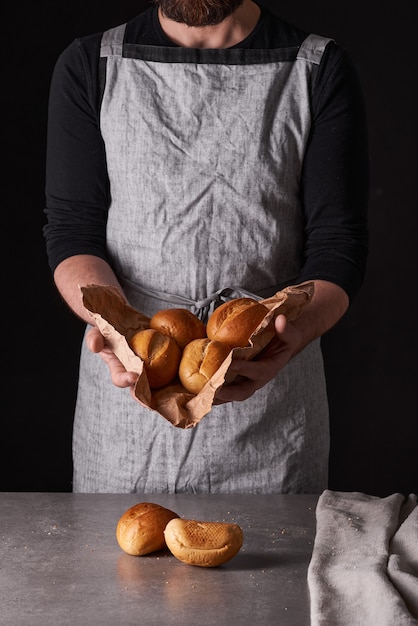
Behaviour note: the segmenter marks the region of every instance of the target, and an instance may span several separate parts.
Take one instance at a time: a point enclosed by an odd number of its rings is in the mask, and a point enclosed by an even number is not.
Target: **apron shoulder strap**
[[[310,98],[312,102],[316,76],[318,72],[319,65],[326,47],[333,39],[314,34],[310,34],[305,38],[300,47],[297,55],[297,59],[311,64]]]
[[[123,44],[126,27],[126,23],[123,24],[105,31],[102,35],[100,54],[101,57],[114,56],[121,56],[122,54]]]
[[[99,111],[102,102],[106,78],[106,62],[108,57],[122,56],[124,36],[126,28],[126,23],[123,24],[103,32],[101,42],[99,63],[98,70],[98,97]]]
[[[299,49],[297,56],[297,60],[304,60],[312,63],[316,65],[320,64],[324,51],[329,42],[334,41],[333,39],[328,38],[324,37],[314,34],[309,34],[302,43]]]

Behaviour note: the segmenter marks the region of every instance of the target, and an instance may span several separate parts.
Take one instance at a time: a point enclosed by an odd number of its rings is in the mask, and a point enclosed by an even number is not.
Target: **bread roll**
[[[168,522],[173,519],[179,517],[176,513],[155,503],[143,502],[135,505],[128,509],[120,518],[116,527],[116,538],[118,543],[122,550],[128,554],[136,556],[144,555],[162,549],[166,547],[164,534],[164,530]]]
[[[153,315],[150,321],[150,328],[154,329],[173,338],[182,349],[193,340],[206,337],[206,326],[201,320],[188,309],[180,308],[162,309]]]
[[[206,328],[208,339],[225,342],[229,344],[233,347],[246,347],[249,343],[249,339],[263,320],[269,311],[263,304],[251,298],[239,298],[224,303],[214,310],[209,319]]]
[[[188,564],[205,567],[218,567],[232,558],[240,551],[243,541],[243,532],[239,525],[228,523],[196,521],[177,518],[168,522],[164,532],[166,544],[173,555],[181,561]]]
[[[184,348],[179,367],[179,377],[182,384],[186,390],[194,394],[198,394],[204,386],[220,367],[230,352],[230,348],[227,344],[205,338],[206,339],[197,339],[191,342]]]
[[[181,351],[178,345],[172,338],[153,329],[146,329],[136,332],[131,338],[129,344],[134,353],[141,358],[144,363],[144,368],[151,389],[156,389],[164,386],[168,384],[177,376],[181,355]]]

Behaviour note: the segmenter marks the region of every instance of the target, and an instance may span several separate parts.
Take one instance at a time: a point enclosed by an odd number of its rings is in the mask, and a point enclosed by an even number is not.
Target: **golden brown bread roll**
[[[172,338],[153,329],[146,329],[136,332],[130,339],[129,344],[134,353],[141,358],[144,363],[144,368],[151,389],[156,389],[164,386],[168,384],[177,376],[181,355],[181,351],[178,345]]]
[[[204,339],[197,339],[187,344],[183,351],[179,367],[179,377],[182,384],[186,390],[194,394],[198,394],[204,386],[220,367],[230,352],[230,345],[206,338]]]
[[[155,503],[143,502],[130,507],[120,518],[116,527],[116,538],[118,543],[122,550],[128,554],[136,556],[144,555],[165,548],[166,546],[164,534],[164,530],[168,522],[173,519],[179,517],[176,513]]]
[[[243,531],[238,525],[229,523],[196,521],[177,518],[168,522],[164,532],[166,544],[173,555],[181,561],[188,564],[205,567],[218,567],[232,558],[240,551],[243,541]]]
[[[229,344],[233,347],[246,347],[249,343],[249,339],[260,324],[269,311],[263,304],[251,298],[238,298],[224,303],[214,310],[209,318],[206,331],[209,339],[213,340],[225,342]]]
[[[153,315],[150,321],[150,328],[157,330],[162,333],[171,337],[177,342],[182,350],[187,344],[196,339],[206,337],[206,327],[204,323],[188,309],[180,308],[162,309]]]

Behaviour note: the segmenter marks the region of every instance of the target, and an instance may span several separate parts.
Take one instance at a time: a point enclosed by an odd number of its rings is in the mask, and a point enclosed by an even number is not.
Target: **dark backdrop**
[[[394,492],[418,492],[418,457],[417,260],[417,126],[416,47],[417,1],[363,3],[359,0],[299,0],[269,1],[264,3],[284,18],[318,34],[330,36],[349,49],[363,82],[369,120],[372,175],[370,210],[371,248],[365,284],[344,320],[323,338],[331,414],[330,488],[384,496]],[[47,264],[42,233],[43,224],[45,139],[48,91],[53,66],[59,53],[73,38],[121,23],[147,6],[147,2],[123,0],[113,4],[95,0],[25,2],[15,3],[16,14],[8,17],[5,53],[3,57],[6,149],[5,153],[7,201],[1,206],[6,225],[3,231],[3,340],[6,344],[6,370],[2,377],[4,383],[0,459],[0,491],[71,491],[71,436],[79,351],[84,326],[63,305],[55,290]]]

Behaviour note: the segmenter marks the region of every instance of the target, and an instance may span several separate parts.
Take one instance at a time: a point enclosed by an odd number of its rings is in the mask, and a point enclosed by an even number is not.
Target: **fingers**
[[[264,383],[260,385],[260,381],[254,381],[247,379],[238,378],[232,384],[224,385],[217,390],[214,400],[215,405],[236,401],[240,401],[245,400],[251,396],[262,387]]]
[[[127,372],[124,366],[110,349],[105,348],[98,354],[107,365],[109,369],[112,382],[116,387],[124,388],[135,385],[138,376],[135,372]]]
[[[288,326],[287,318],[282,313],[275,318],[275,328],[276,332],[280,335],[285,332]]]
[[[241,381],[244,378],[254,381],[259,381],[268,380],[271,367],[270,360],[251,361],[237,360],[232,362],[229,371],[231,374],[235,374],[241,378]],[[272,373],[271,378],[275,375]]]
[[[89,350],[95,353],[99,352],[105,347],[105,342],[104,338],[100,332],[97,327],[93,327],[86,333],[86,343]]]
[[[250,361],[240,360],[233,360],[230,366],[230,372],[236,374],[233,383],[224,385],[217,390],[214,403],[219,404],[234,401],[246,400],[275,377],[280,370],[289,362],[293,354],[293,345],[296,338],[294,330],[284,315],[278,315],[275,321],[276,336],[256,358]]]
[[[96,327],[92,327],[86,334],[86,339],[87,347],[94,353],[98,353],[101,358],[106,364],[108,366],[112,382],[116,386],[121,388],[132,387],[136,382],[138,375],[133,372],[127,372],[125,368],[110,348],[106,347],[104,338],[100,332]]]

